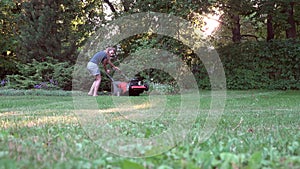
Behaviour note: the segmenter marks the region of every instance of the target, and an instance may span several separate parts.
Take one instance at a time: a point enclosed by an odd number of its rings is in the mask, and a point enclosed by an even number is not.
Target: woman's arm
[[[113,69],[121,71],[120,70],[120,69],[114,65],[111,61],[109,57],[108,57],[104,60],[103,65],[103,66],[106,72],[108,73],[109,71],[106,66],[107,64],[108,63]]]
[[[112,68],[120,71],[120,69],[113,64],[110,59],[110,57],[107,57],[107,62],[110,66],[111,65]]]

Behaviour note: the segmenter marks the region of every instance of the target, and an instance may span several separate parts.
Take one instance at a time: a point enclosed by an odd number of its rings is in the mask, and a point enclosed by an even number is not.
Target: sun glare
[[[220,17],[219,15],[214,15],[208,14],[210,15],[205,16],[203,20],[205,24],[205,26],[201,29],[203,30],[205,35],[208,36],[212,35],[219,26],[221,24],[218,21]]]

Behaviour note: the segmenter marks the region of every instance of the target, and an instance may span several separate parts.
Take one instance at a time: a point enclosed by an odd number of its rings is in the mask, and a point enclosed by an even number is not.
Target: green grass
[[[103,150],[87,134],[89,133],[74,112],[73,97],[68,93],[58,92],[38,94],[34,93],[18,95],[7,91],[0,93],[0,130],[0,168],[114,168],[218,168],[300,168],[300,91],[228,91],[225,109],[223,114],[214,133],[204,142],[198,142],[199,133],[207,117],[211,99],[209,91],[200,92],[200,113],[196,119],[186,139],[180,142],[173,148],[161,154],[146,158],[131,158],[121,157]],[[116,128],[123,135],[140,138],[149,138],[161,134],[171,126],[177,123],[175,119],[179,112],[181,98],[178,94],[174,96],[168,96],[157,102],[157,107],[165,106],[164,113],[156,114],[155,109],[149,109],[149,100],[147,96],[133,97],[129,98],[135,110],[126,109],[126,111],[115,108],[115,102],[123,98],[113,98],[109,96],[97,96],[97,102],[104,116],[109,122],[109,127]],[[159,150],[141,147],[140,153],[150,154]],[[82,96],[82,99],[91,99],[91,97]],[[136,111],[144,116],[135,116]],[[119,116],[122,111],[129,114]]]

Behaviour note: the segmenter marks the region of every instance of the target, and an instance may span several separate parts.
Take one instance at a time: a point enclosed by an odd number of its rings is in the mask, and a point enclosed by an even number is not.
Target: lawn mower
[[[105,72],[106,76],[111,80],[111,87],[112,95],[119,96],[123,95],[124,96],[138,96],[145,91],[149,91],[149,87],[147,83],[144,83],[142,79],[138,77],[133,77],[135,78],[129,79],[122,71],[121,73],[127,80],[127,82],[117,81],[112,78],[109,74]]]

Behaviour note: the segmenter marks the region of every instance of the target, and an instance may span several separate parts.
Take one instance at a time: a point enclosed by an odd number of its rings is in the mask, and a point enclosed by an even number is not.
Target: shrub
[[[148,91],[153,92],[155,92],[157,94],[163,94],[161,95],[168,94],[175,94],[179,92],[178,86],[176,86],[168,84],[155,83],[151,82],[149,86],[150,86],[150,90]]]
[[[19,63],[17,66],[19,74],[12,75],[8,75],[7,78],[9,82],[8,88],[23,89],[30,89],[34,88],[39,89],[56,90],[58,89],[71,90],[72,84],[72,80],[71,82],[72,76],[73,66],[66,62],[60,63],[48,57],[47,62],[39,62],[35,60],[31,63],[23,64]]]
[[[225,70],[228,89],[277,89],[281,90],[292,89],[300,89],[300,40],[277,40],[270,42],[248,42],[240,44],[233,44],[219,49],[218,51]]]

